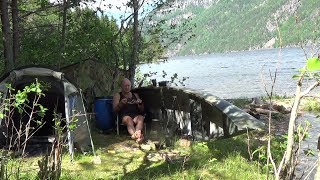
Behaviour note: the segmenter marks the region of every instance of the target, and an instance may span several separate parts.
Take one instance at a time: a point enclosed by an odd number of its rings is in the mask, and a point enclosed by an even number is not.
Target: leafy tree
[[[140,62],[150,61],[156,57],[160,57],[163,51],[159,38],[155,35],[148,39],[140,32],[142,23],[138,16],[135,18],[136,22],[133,21],[133,15],[129,15],[126,19],[122,20],[121,26],[116,25],[116,20],[111,17],[106,16],[98,9],[80,8],[79,3],[87,1],[71,0],[64,0],[61,4],[51,3],[47,0],[42,1],[36,0],[29,0],[25,2],[18,2],[19,12],[18,36],[13,37],[10,28],[2,32],[4,40],[0,47],[3,51],[1,53],[6,72],[10,69],[8,62],[15,61],[14,66],[17,67],[31,64],[36,65],[46,65],[58,68],[88,59],[93,59],[114,66],[116,70],[119,68],[129,72],[133,78],[136,64]],[[137,1],[136,7],[139,14],[142,6],[143,1]],[[13,25],[13,18],[8,18],[9,25],[2,27],[9,27]],[[13,56],[13,49],[18,48],[15,52],[15,56]],[[133,4],[128,3],[128,7],[133,7]],[[150,52],[154,53],[151,58]],[[8,61],[11,57],[12,61]],[[2,20],[1,22],[7,22]]]

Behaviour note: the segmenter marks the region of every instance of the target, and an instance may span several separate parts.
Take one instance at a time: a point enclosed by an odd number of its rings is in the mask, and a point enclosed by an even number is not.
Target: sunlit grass
[[[101,159],[101,164],[97,164],[93,163],[94,156],[75,153],[74,161],[70,161],[70,156],[66,153],[63,157],[61,179],[69,180],[120,179],[198,179],[265,179],[266,177],[263,163],[258,165],[257,156],[251,162],[247,151],[246,135],[241,135],[236,137],[207,142],[193,142],[190,147],[185,147],[179,146],[179,143],[175,143],[173,147],[168,147],[156,150],[143,150],[132,140],[128,136],[106,135],[94,133],[94,138],[97,156]],[[37,162],[40,158],[35,156],[34,158],[25,159],[23,166],[23,175],[21,179],[35,179],[38,171]],[[158,153],[176,153],[177,157],[171,157],[160,159],[156,161],[152,161],[147,157]],[[252,147],[253,151],[257,148],[257,144],[254,141]],[[281,153],[281,151],[275,151],[275,153]],[[275,144],[275,148],[280,145]]]
[[[252,102],[252,98],[239,98],[237,99],[229,100],[229,102],[238,107],[242,109],[245,108],[245,105],[250,104]]]
[[[320,102],[318,98],[305,98],[301,103],[301,109],[305,111],[314,112],[320,112]]]
[[[260,133],[253,133],[251,150],[253,151],[262,146],[261,151],[261,157],[256,153],[251,161],[249,157],[247,143],[247,137],[245,134],[233,138],[223,139],[207,142],[192,142],[191,147],[183,147],[179,145],[178,138],[173,138],[173,146],[155,150],[144,150],[126,135],[119,136],[114,134],[108,135],[100,134],[94,130],[93,137],[95,145],[97,157],[89,154],[85,155],[76,153],[72,162],[66,149],[63,158],[61,179],[70,180],[119,179],[201,179],[266,179],[266,170],[265,165],[266,161],[265,152],[265,144],[257,143],[257,139],[262,138]],[[22,166],[20,179],[37,179],[39,157],[25,158],[20,165]],[[283,139],[274,139],[272,150],[277,162],[281,159],[283,150]],[[168,153],[177,154],[177,158],[161,158],[155,161],[151,161],[148,157]],[[243,99],[232,102],[239,107],[250,103],[251,99]],[[95,158],[101,159],[101,164],[92,163]],[[280,101],[285,101],[288,99],[283,99]]]

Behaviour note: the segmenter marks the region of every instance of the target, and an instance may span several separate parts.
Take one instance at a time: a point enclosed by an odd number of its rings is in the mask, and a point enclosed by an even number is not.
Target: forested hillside
[[[319,23],[320,19],[320,0],[221,0],[175,0],[171,5],[164,8],[159,12],[154,20],[165,20],[164,26],[169,30],[172,30],[177,36],[184,34],[183,30],[192,28],[192,32],[195,36],[187,36],[187,38],[182,38],[178,41],[170,44],[171,50],[169,55],[178,54],[178,55],[210,53],[217,52],[234,51],[276,47],[280,46],[278,27],[280,31],[283,46],[294,46],[303,43],[304,45],[309,44],[315,41],[319,41],[320,33],[318,29],[320,27]],[[168,43],[165,36],[163,36],[163,42]],[[181,23],[188,24],[183,26],[182,27]]]

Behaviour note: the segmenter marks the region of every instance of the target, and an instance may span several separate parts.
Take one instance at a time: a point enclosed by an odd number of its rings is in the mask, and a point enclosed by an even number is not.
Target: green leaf
[[[218,160],[215,158],[213,158],[208,161],[210,162],[216,162]]]
[[[2,113],[0,113],[0,119],[3,119],[4,118],[4,114]]]
[[[297,70],[301,73],[305,72],[305,68],[300,68]]]
[[[293,75],[292,77],[293,79],[297,79],[301,77],[300,73],[299,75]]]
[[[70,130],[74,130],[76,128],[76,124],[70,124],[69,126]]]
[[[309,149],[303,150],[305,155],[308,156],[315,156],[315,151],[311,149],[307,148]]]
[[[41,93],[43,91],[39,88],[37,88],[36,91],[36,93]]]
[[[17,107],[19,114],[22,114],[23,113],[23,109],[19,107]]]
[[[11,84],[7,84],[9,83],[5,84],[5,85],[9,90],[14,91],[16,89],[12,88]]]
[[[320,62],[318,58],[316,57],[312,57],[314,58],[309,58],[307,61],[307,67],[309,71],[319,71],[320,69]]]

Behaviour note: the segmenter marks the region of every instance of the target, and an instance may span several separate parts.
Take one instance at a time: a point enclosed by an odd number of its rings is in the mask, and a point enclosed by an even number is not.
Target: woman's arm
[[[120,105],[120,97],[119,93],[118,93],[114,95],[113,98],[113,110],[114,112],[118,112],[120,109],[119,105],[120,107],[119,103]]]

